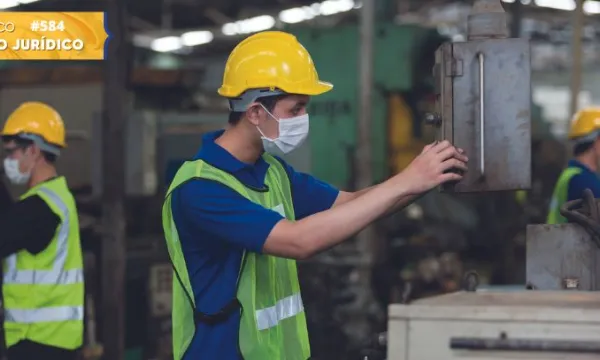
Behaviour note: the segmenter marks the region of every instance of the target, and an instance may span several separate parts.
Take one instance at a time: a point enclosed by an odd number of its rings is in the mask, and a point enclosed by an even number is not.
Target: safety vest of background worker
[[[555,224],[566,223],[567,221],[560,213],[560,207],[566,202],[582,198],[584,189],[590,188],[596,198],[600,198],[600,179],[597,174],[599,163],[600,165],[600,108],[588,108],[580,111],[575,114],[572,120],[568,136],[569,140],[573,142],[574,148],[574,159],[570,160],[568,166],[560,175],[554,189],[547,219],[547,224]]]
[[[11,183],[27,186],[27,190],[16,203],[6,204],[6,187],[3,194],[4,200],[0,216],[0,254],[3,259],[4,328],[8,359],[76,359],[77,349],[83,345],[84,286],[83,263],[77,211],[74,198],[68,188],[65,178],[57,175],[54,164],[62,149],[66,147],[64,122],[56,110],[42,102],[27,102],[20,105],[8,118],[2,131],[4,154],[4,172]]]
[[[276,154],[287,153],[298,148],[307,137],[309,130],[309,115],[306,110],[310,97],[332,90],[333,84],[320,81],[309,53],[291,34],[271,30],[250,36],[238,44],[228,58],[219,94],[229,99],[230,108],[229,127],[204,135],[200,150],[194,159],[183,164],[176,174],[167,192],[163,208],[163,228],[174,269],[172,322],[174,359],[213,360],[307,360],[311,355],[305,315],[295,261],[313,256],[347,240],[378,218],[404,207],[420,195],[447,181],[461,180],[462,175],[445,170],[455,168],[467,171],[465,155],[446,141],[429,145],[400,173],[377,185],[354,192],[340,191],[308,174],[297,172]]]

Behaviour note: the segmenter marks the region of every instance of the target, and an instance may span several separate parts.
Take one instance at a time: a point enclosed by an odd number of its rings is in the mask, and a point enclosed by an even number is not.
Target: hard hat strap
[[[286,93],[277,89],[273,90],[267,89],[251,89],[246,91],[236,98],[230,98],[229,101],[230,110],[234,112],[245,112],[250,104],[251,104],[259,98],[271,96],[282,95]]]
[[[57,156],[60,155],[61,150],[58,146],[51,144],[44,140],[44,138],[40,136],[35,134],[25,133],[21,133],[16,136],[22,139],[33,141],[41,150]]]

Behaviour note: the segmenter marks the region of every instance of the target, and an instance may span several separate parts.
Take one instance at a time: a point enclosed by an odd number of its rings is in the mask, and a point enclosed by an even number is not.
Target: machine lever
[[[541,352],[583,353],[587,353],[600,354],[600,342],[594,341],[549,340],[541,339],[521,339],[493,338],[458,337],[450,339],[450,347],[452,350],[499,351]]]
[[[484,74],[484,54],[480,52],[477,55],[479,63],[479,95],[480,99],[479,104],[480,132],[480,165],[481,177],[485,177],[485,150],[484,146],[485,136],[485,98],[484,93],[485,89]]]

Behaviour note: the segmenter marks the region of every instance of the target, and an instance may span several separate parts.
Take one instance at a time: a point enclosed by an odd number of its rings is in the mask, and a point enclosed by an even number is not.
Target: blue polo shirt
[[[261,253],[265,241],[272,229],[283,217],[276,212],[249,201],[230,188],[214,181],[202,180],[192,180],[175,189],[172,195],[172,213],[179,235],[198,310],[209,314],[216,313],[236,296],[236,284],[243,250]],[[239,360],[238,339],[240,315],[236,312],[224,322],[213,326],[200,323],[184,359]],[[337,189],[305,173],[296,172],[291,166],[278,158],[284,166],[290,179],[295,212],[297,220],[331,208],[339,193]],[[232,174],[243,183],[252,187],[263,187],[268,165],[261,157],[255,164],[246,164],[234,158],[231,154],[214,142],[224,131],[220,130],[204,135],[202,146],[195,158],[203,160],[216,167]]]
[[[581,169],[581,173],[574,176],[570,179],[568,189],[568,201],[579,199],[583,198],[583,190],[587,188],[591,189],[596,198],[600,198],[600,179],[596,173],[591,170],[585,165],[574,159],[569,161],[568,167],[575,167]]]

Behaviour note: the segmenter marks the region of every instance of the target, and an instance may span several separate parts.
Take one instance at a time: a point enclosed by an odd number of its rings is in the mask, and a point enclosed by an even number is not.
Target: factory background
[[[351,190],[365,183],[377,183],[402,170],[436,134],[424,119],[435,108],[434,53],[443,43],[465,41],[471,1],[396,0],[328,0],[321,2],[302,0],[133,0],[120,2],[107,0],[0,0],[3,11],[117,11],[125,13],[124,50],[117,59],[104,62],[0,62],[0,118],[5,119],[22,101],[39,100],[54,106],[64,117],[69,145],[58,163],[59,172],[65,175],[78,203],[89,293],[85,358],[121,358],[133,360],[170,359],[171,266],[164,245],[160,213],[163,194],[179,165],[197,152],[203,133],[226,126],[228,103],[217,96],[227,55],[245,35],[276,28],[294,33],[311,54],[321,78],[334,83],[335,90],[310,102],[311,134],[303,147],[285,158],[298,170],[310,173],[338,187]],[[525,283],[525,225],[544,222],[553,187],[570,154],[566,133],[573,110],[600,103],[600,1],[582,0],[581,15],[576,10],[577,0],[503,0],[512,36],[531,40],[531,160],[532,186],[530,190],[460,195],[434,191],[399,213],[379,222],[369,232],[368,246],[359,238],[299,264],[314,359],[385,359],[388,304],[460,290],[465,272],[477,271],[481,285],[509,285]],[[372,67],[367,116],[363,117],[363,49],[371,49]],[[122,205],[122,233],[110,227],[120,220],[102,218],[117,203]],[[368,167],[356,160],[361,146],[371,149]],[[367,125],[371,132],[366,142],[361,140],[357,131]],[[124,290],[116,295],[106,292],[112,282]],[[370,21],[363,13],[365,5],[374,13]],[[371,39],[365,39],[363,26],[370,26]],[[121,262],[123,271],[107,268]],[[102,151],[118,142],[117,151]],[[23,190],[11,187],[15,197]],[[110,178],[123,174],[123,182]],[[112,125],[103,124],[107,113]],[[119,100],[115,112],[111,101]]]

